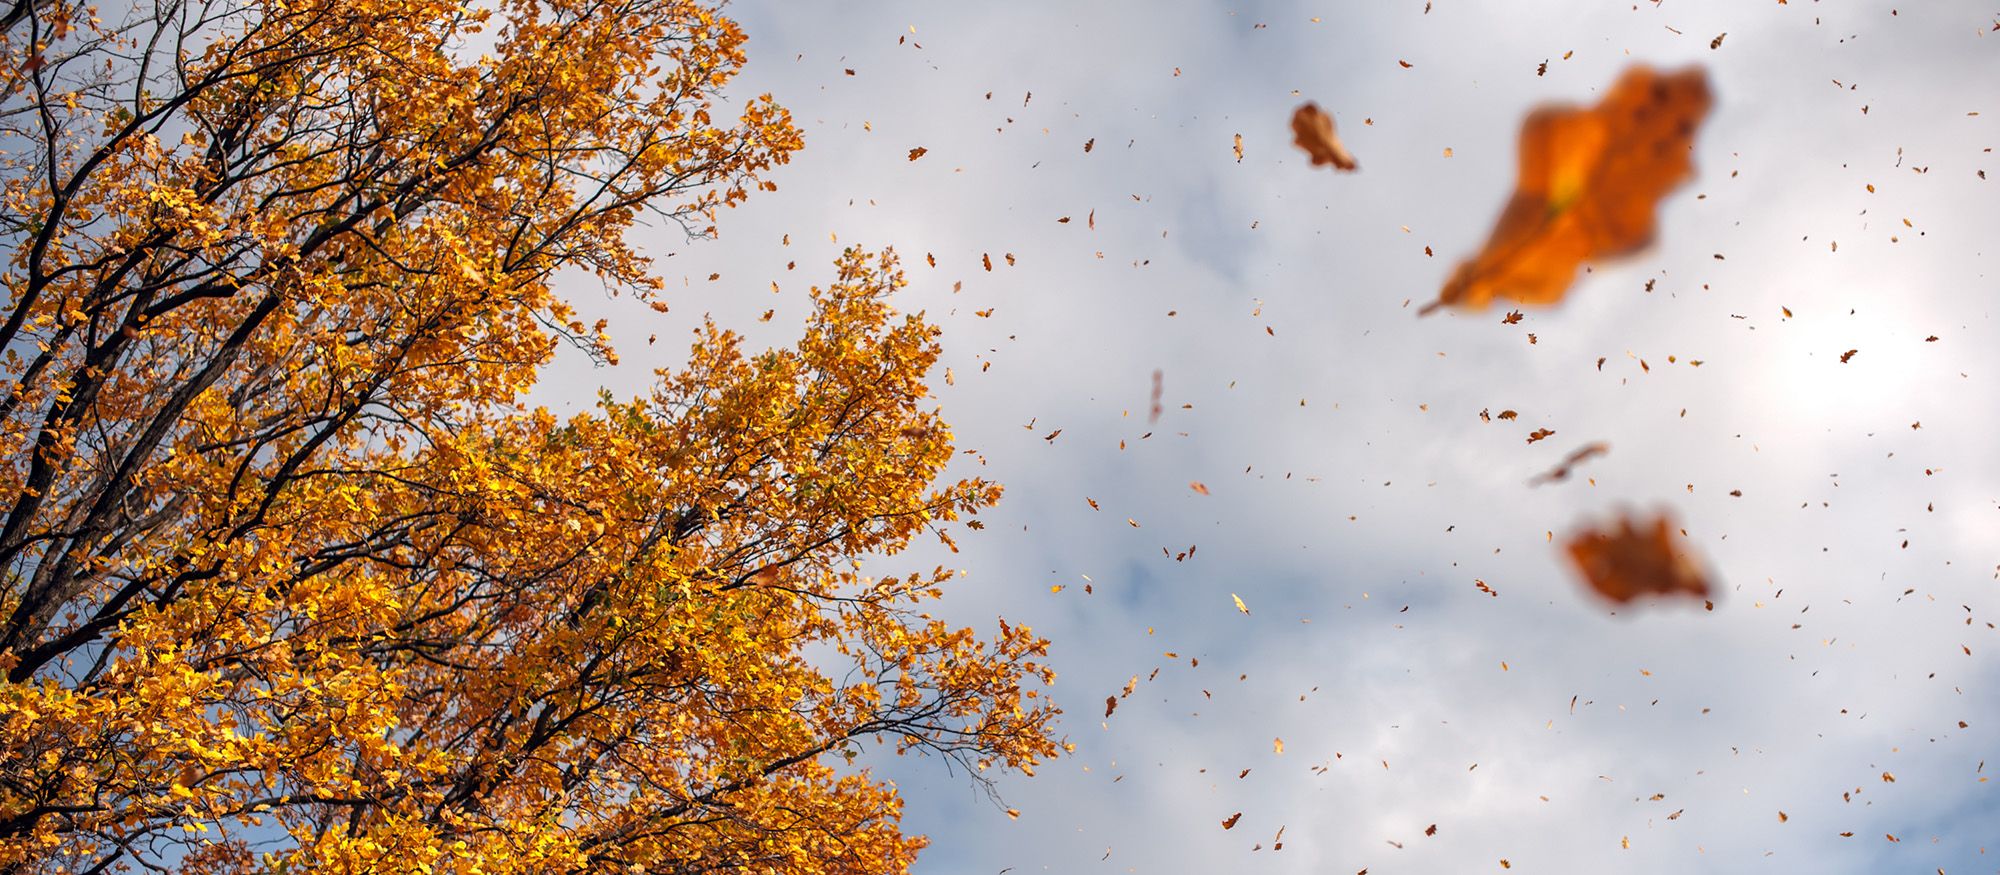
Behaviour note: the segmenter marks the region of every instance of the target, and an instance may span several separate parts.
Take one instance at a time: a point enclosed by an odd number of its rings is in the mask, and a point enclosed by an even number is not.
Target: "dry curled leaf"
[[[1552,429],[1540,428],[1529,435],[1527,439],[1527,443],[1532,443],[1537,442],[1551,436],[1555,433]]]
[[[1545,482],[1561,482],[1569,477],[1574,466],[1591,458],[1608,454],[1610,448],[1607,443],[1593,442],[1573,452],[1554,468],[1531,479],[1528,485],[1537,486]]]
[[[1210,491],[1205,485],[1199,481],[1191,481],[1189,485],[1192,490],[1197,493],[1203,495],[1209,495]]]
[[[927,153],[927,148],[923,147],[917,147],[910,150],[908,154],[908,160],[913,162],[917,160]]]
[[[1639,65],[1625,72],[1596,107],[1553,106],[1535,110],[1525,120],[1520,137],[1518,185],[1481,253],[1460,264],[1425,314],[1443,305],[1481,309],[1497,296],[1532,304],[1555,303],[1565,295],[1582,263],[1638,251],[1654,238],[1656,202],[1692,175],[1691,153],[1694,135],[1712,102],[1704,70],[1696,66],[1665,75]]]
[[[1222,825],[1225,830],[1232,829],[1243,815],[1239,812],[1222,821]]]
[[[1637,522],[1629,512],[1601,529],[1585,528],[1566,540],[1565,551],[1591,588],[1604,597],[1621,604],[1646,595],[1686,594],[1699,600],[1708,597],[1712,586],[1683,538],[1676,538],[1677,528],[1663,511],[1648,521]]]
[[[1295,136],[1295,144],[1309,154],[1313,167],[1329,164],[1342,171],[1358,170],[1358,163],[1337,136],[1333,120],[1314,103],[1308,102],[1297,109],[1292,117],[1291,126]]]

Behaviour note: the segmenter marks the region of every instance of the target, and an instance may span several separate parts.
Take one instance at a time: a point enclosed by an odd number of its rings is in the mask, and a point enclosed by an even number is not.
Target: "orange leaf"
[[[1672,538],[1676,528],[1664,511],[1647,523],[1635,524],[1629,512],[1602,530],[1584,529],[1567,540],[1565,550],[1590,587],[1604,597],[1622,604],[1644,595],[1685,593],[1697,599],[1707,597],[1712,587],[1687,547]]]
[[[1313,166],[1332,164],[1337,170],[1350,171],[1358,170],[1358,163],[1337,136],[1333,119],[1318,108],[1316,104],[1309,102],[1295,110],[1291,123],[1295,136],[1295,144],[1309,154]]]
[[[1654,238],[1656,202],[1691,175],[1692,140],[1711,103],[1706,75],[1699,66],[1664,75],[1640,65],[1627,71],[1595,108],[1546,107],[1529,114],[1520,133],[1519,182],[1481,253],[1460,265],[1424,314],[1444,305],[1483,309],[1496,295],[1532,304],[1556,303],[1566,294],[1581,263],[1637,252]]]

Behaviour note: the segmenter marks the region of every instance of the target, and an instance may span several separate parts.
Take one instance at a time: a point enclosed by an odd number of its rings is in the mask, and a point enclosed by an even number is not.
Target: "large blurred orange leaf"
[[[1691,548],[1667,514],[1660,511],[1648,522],[1637,522],[1629,512],[1601,529],[1585,528],[1566,541],[1565,550],[1589,586],[1604,597],[1621,604],[1642,596],[1685,594],[1698,599],[1706,599],[1712,587]]]
[[[1705,72],[1697,66],[1664,75],[1642,65],[1627,70],[1596,107],[1550,106],[1535,110],[1524,122],[1519,142],[1519,184],[1481,253],[1460,264],[1435,301],[1419,312],[1427,313],[1445,304],[1481,310],[1496,296],[1533,304],[1555,303],[1565,295],[1582,263],[1642,250],[1654,237],[1656,202],[1692,175],[1692,140],[1712,101]]]

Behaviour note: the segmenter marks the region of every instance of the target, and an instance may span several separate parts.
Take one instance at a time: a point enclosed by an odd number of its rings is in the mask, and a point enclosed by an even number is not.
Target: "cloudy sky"
[[[1187,2],[953,4],[768,0],[729,7],[750,33],[750,61],[731,98],[773,92],[804,128],[806,148],[707,242],[664,230],[644,240],[677,290],[670,317],[650,317],[583,294],[585,310],[611,315],[625,365],[596,371],[565,360],[537,396],[556,409],[583,409],[600,384],[630,394],[684,353],[687,329],[703,312],[767,345],[792,341],[841,247],[896,247],[913,281],[897,304],[941,323],[955,385],[934,388],[965,449],[959,469],[1006,483],[1007,498],[955,557],[928,546],[876,563],[885,573],[947,562],[970,571],[937,613],[990,631],[999,615],[1049,636],[1072,756],[998,784],[1012,818],[937,760],[862,759],[907,797],[906,829],[933,838],[919,872],[1501,872],[1754,872],[2000,872],[2000,598],[2000,367],[1995,310],[2000,175],[2000,25],[1990,7],[1952,0]],[[1457,262],[1478,250],[1513,185],[1520,119],[1545,101],[1591,103],[1633,63],[1706,68],[1717,101],[1696,142],[1697,178],[1665,199],[1653,248],[1581,276],[1565,301],[1503,325],[1503,309],[1416,316]],[[1613,609],[1587,595],[1556,550],[1564,535],[1621,507],[1669,509],[1721,584],[1713,613],[1682,603]],[[1292,108],[1310,98],[1335,116],[1360,173],[1311,168],[1286,129]],[[1529,487],[1531,476],[1593,440],[1612,447],[1567,482]],[[1101,703],[1137,676],[1137,688],[1107,720]],[[1147,423],[1155,371],[1165,413]]]

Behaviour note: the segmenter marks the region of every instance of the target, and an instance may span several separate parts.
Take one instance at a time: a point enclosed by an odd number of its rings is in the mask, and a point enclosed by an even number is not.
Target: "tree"
[[[899,872],[923,843],[900,833],[894,788],[836,764],[866,739],[984,769],[1032,767],[1061,749],[1049,736],[1056,710],[1023,680],[1052,681],[1033,631],[1003,622],[990,642],[917,612],[950,572],[862,579],[848,559],[898,550],[996,501],[1000,488],[977,478],[939,486],[951,432],[925,401],[939,330],[887,301],[904,282],[891,253],[846,252],[796,348],[747,354],[737,336],[710,323],[680,371],[662,371],[652,393],[563,421],[520,400],[561,342],[615,365],[603,324],[583,326],[552,285],[563,271],[666,308],[647,260],[624,236],[641,219],[677,222],[698,236],[802,143],[787,114],[765,94],[721,122],[720,91],[743,61],[743,33],[712,6],[685,0],[520,0],[472,7],[431,0],[233,0],[138,3],[114,23],[63,0],[18,0],[1,20],[11,62],[0,68],[0,230],[6,249],[0,430],[0,872],[98,872],[150,866],[194,872]]]

